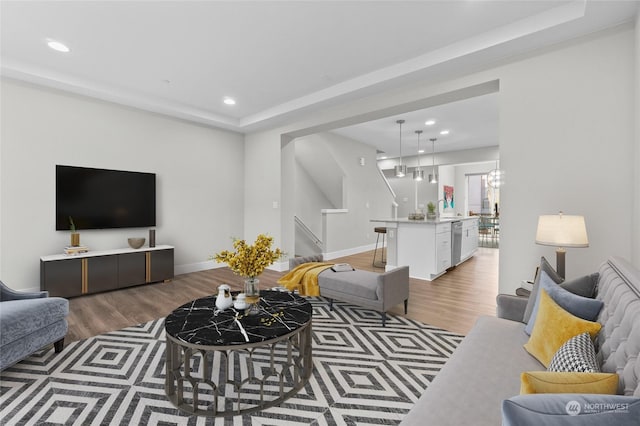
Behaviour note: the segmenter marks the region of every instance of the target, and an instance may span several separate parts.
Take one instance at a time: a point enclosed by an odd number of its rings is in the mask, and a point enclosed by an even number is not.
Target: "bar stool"
[[[385,238],[387,231],[387,227],[375,227],[373,231],[377,233],[376,244],[374,252],[374,256],[372,265],[375,267],[383,267],[386,265],[385,254]],[[382,259],[380,263],[376,263],[376,258],[378,246],[379,238],[382,234],[383,242],[382,240],[381,255]]]

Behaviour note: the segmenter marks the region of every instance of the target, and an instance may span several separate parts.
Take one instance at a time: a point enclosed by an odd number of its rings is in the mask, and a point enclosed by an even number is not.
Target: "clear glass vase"
[[[259,295],[259,279],[254,277],[255,278],[246,278],[244,282],[244,290],[246,297],[247,309],[249,313],[258,313]]]

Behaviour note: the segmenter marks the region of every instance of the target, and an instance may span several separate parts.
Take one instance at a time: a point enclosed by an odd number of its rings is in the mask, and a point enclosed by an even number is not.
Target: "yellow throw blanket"
[[[320,290],[318,284],[318,277],[319,273],[333,266],[333,263],[321,262],[312,262],[302,264],[294,268],[276,282],[286,287],[290,291],[298,290],[299,294],[303,296],[320,296]]]

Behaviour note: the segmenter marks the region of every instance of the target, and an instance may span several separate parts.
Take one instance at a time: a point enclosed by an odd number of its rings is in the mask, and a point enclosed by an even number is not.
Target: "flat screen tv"
[[[70,216],[78,230],[89,229],[99,229],[146,227],[156,226],[156,177],[154,173],[148,173],[56,165],[56,230],[70,230]]]

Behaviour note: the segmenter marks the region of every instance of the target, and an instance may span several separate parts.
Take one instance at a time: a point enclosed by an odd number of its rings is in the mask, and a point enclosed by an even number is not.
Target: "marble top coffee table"
[[[165,320],[166,340],[166,367],[165,392],[172,403],[181,410],[194,414],[214,417],[244,414],[277,405],[297,392],[308,382],[313,368],[312,361],[311,328],[312,308],[309,302],[296,294],[276,291],[260,291],[259,313],[252,315],[231,308],[219,312],[215,307],[216,296],[205,297],[188,303],[174,310]]]

